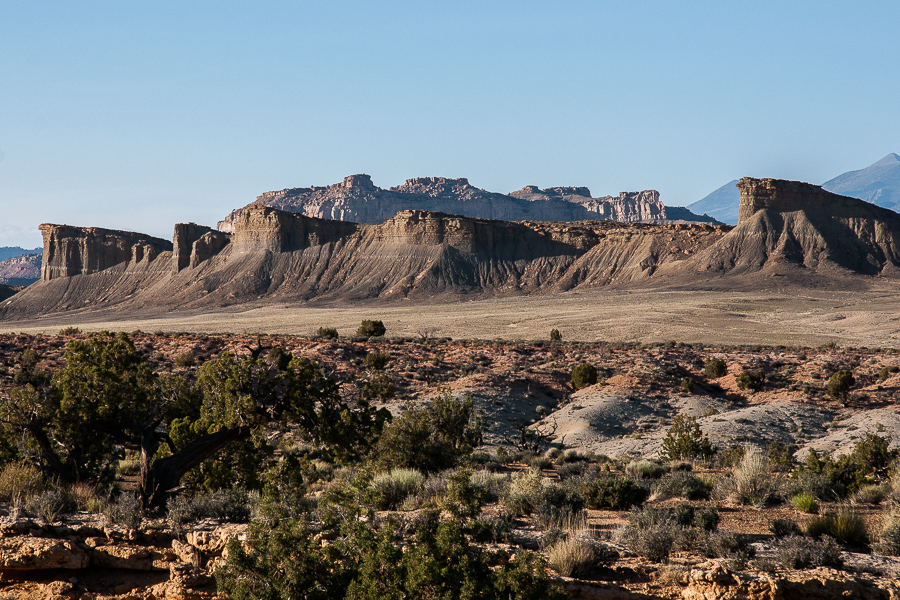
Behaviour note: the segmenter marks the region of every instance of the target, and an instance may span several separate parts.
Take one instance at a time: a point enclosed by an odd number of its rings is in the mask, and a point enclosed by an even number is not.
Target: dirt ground
[[[495,339],[524,340],[547,339],[551,328],[559,329],[565,341],[633,341],[645,343],[673,340],[683,342],[722,345],[752,344],[796,346],[814,346],[829,342],[858,347],[900,347],[900,306],[897,284],[886,280],[873,280],[867,289],[843,291],[774,289],[765,292],[743,291],[739,292],[694,290],[599,290],[595,292],[466,301],[423,303],[362,303],[337,306],[315,305],[245,305],[207,312],[130,315],[85,312],[51,315],[30,321],[0,322],[0,332],[54,333],[64,326],[79,326],[83,331],[112,330],[159,332],[223,333],[256,333],[310,335],[323,326],[336,327],[343,336],[352,334],[362,319],[383,319],[390,336],[415,336],[427,334],[458,339]]]

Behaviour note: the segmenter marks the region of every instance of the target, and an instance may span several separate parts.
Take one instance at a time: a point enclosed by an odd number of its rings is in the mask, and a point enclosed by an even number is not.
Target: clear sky
[[[40,246],[39,222],[54,222],[134,230],[169,238],[175,222],[213,223],[266,190],[337,183],[347,174],[367,173],[383,188],[420,176],[466,177],[476,186],[504,193],[524,186],[587,185],[595,195],[656,188],[667,205],[687,205],[732,179],[744,176],[790,178],[820,183],[843,172],[864,167],[900,147],[900,6],[897,2],[578,1],[253,2],[0,1],[0,245]]]

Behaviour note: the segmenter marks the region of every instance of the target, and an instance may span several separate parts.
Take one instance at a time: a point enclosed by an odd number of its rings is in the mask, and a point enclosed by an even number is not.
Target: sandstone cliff
[[[85,228],[65,225],[43,224],[39,227],[44,237],[44,249],[42,257],[41,277],[43,281],[83,274],[96,273],[117,265],[131,263],[152,262],[160,253],[172,250],[172,244],[168,241],[138,233],[120,231],[89,227]]]
[[[374,224],[383,222],[401,210],[422,210],[497,220],[575,221],[591,219],[605,219],[628,222],[667,222],[671,220],[656,191],[624,192],[615,197],[592,198],[587,187],[558,187],[541,190],[534,186],[527,186],[521,190],[507,194],[493,193],[473,186],[464,178],[455,179],[436,177],[410,179],[400,186],[384,189],[376,187],[367,174],[347,176],[342,183],[324,187],[295,188],[261,194],[250,206],[265,206],[318,218]],[[220,231],[233,232],[235,219],[245,209],[237,209],[217,225]],[[714,223],[714,220],[682,210],[676,219]]]
[[[553,293],[612,285],[692,286],[756,284],[759,280],[737,276],[790,271],[797,276],[783,280],[789,285],[830,284],[828,277],[900,276],[900,215],[854,199],[831,194],[816,186],[793,181],[741,179],[741,221],[736,228],[695,224],[660,225],[593,220],[575,222],[501,221],[407,209],[377,225],[316,218],[263,206],[248,207],[233,222],[233,236],[194,224],[176,225],[173,244],[132,233],[45,225],[44,279],[3,303],[0,318],[12,319],[47,313],[103,307],[134,311],[221,306],[245,303],[459,298]],[[589,198],[589,192],[575,188],[553,192]],[[459,180],[440,185],[464,186]]]
[[[809,272],[825,270],[867,275],[900,275],[900,214],[860,200],[827,192],[819,186],[801,182],[769,179],[742,178],[737,185],[741,194],[738,226],[727,236],[695,258],[693,266],[699,270],[737,274],[775,268],[793,267]]]

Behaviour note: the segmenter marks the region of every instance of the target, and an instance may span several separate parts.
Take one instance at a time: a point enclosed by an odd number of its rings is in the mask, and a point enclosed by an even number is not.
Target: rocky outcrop
[[[557,187],[542,189],[531,185],[510,194],[493,193],[473,186],[464,178],[427,177],[410,179],[400,186],[384,189],[375,186],[367,174],[347,176],[341,183],[324,187],[296,188],[264,193],[247,207],[234,211],[216,227],[222,232],[235,232],[234,225],[239,214],[251,206],[264,206],[317,218],[373,224],[381,223],[403,210],[415,210],[456,214],[469,217],[513,221],[527,220],[544,221],[577,221],[591,219],[607,219],[628,222],[670,222],[657,191],[624,192],[615,197],[592,198],[587,187]],[[683,208],[679,218],[701,222],[715,222],[708,218],[697,216]]]
[[[176,224],[173,237],[173,268],[176,273],[188,267],[194,268],[219,252],[231,242],[229,234],[220,232],[211,228],[193,223]]]
[[[835,273],[900,276],[900,214],[857,199],[830,193],[815,185],[796,181],[744,178],[737,183],[741,194],[738,226],[727,236],[696,257],[691,266],[700,271],[736,274],[771,269],[800,269],[806,272],[830,271]]]
[[[42,224],[40,228],[44,238],[44,249],[42,257],[41,280],[48,281],[59,278],[100,272],[120,264],[150,262],[163,252],[172,251],[172,244],[166,240],[138,233],[89,227],[74,227],[66,225]]]
[[[234,244],[236,252],[245,252],[266,251],[279,253],[290,252],[335,241],[343,236],[349,235],[356,231],[358,226],[354,223],[348,223],[314,218],[264,207],[252,207],[238,215],[234,227]]]
[[[41,254],[24,254],[22,255],[10,258],[0,261],[0,283],[10,285],[28,285],[40,279],[42,257]]]

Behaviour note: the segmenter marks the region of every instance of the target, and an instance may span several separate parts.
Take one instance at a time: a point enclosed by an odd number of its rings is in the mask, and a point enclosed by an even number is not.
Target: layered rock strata
[[[42,259],[41,276],[42,282],[58,278],[99,272],[123,263],[140,263],[144,261],[151,262],[161,253],[172,250],[172,245],[169,241],[137,233],[89,227],[74,227],[66,225],[42,224],[40,228],[44,239],[44,249]]]
[[[574,221],[593,219],[605,219],[626,222],[645,222],[664,223],[672,220],[655,190],[620,193],[617,197],[607,196],[593,199],[587,187],[554,187],[545,189],[529,186],[509,194],[494,193],[472,186],[466,178],[427,177],[410,179],[400,186],[384,189],[375,186],[368,174],[347,176],[341,183],[324,187],[296,188],[264,193],[248,206],[234,211],[216,227],[221,231],[232,232],[238,215],[251,206],[265,206],[318,218],[374,224],[382,223],[401,210],[421,210],[497,220]],[[712,219],[699,216],[682,209],[677,219],[715,223]]]

